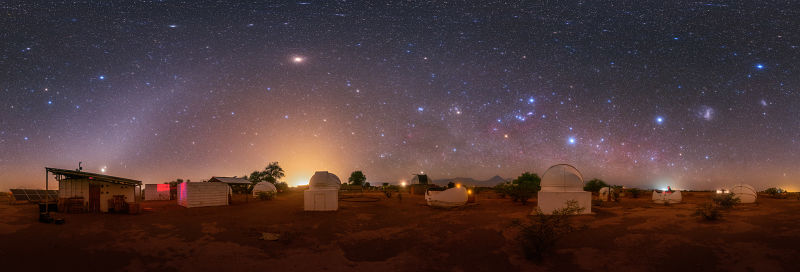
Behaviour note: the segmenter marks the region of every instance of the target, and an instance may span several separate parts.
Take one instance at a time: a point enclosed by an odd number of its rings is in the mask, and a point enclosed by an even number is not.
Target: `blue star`
[[[658,124],[662,124],[664,122],[664,118],[660,116],[657,116],[659,117],[655,117],[657,118],[655,119]]]
[[[576,139],[573,137],[569,137],[568,139],[568,143],[572,145],[574,145],[576,143]]]
[[[28,139],[28,137],[24,137],[24,140],[27,141]]]
[[[764,65],[759,63],[760,64],[756,64],[755,67],[756,68],[760,70],[762,70],[766,67]]]
[[[424,108],[422,107],[418,107],[417,110],[419,112],[423,112],[424,110]]]
[[[48,105],[52,105],[53,102],[52,101],[48,101],[47,103]]]
[[[105,79],[105,76],[104,75],[100,75],[99,77],[98,75],[98,79],[103,80]]]
[[[535,102],[535,99],[532,97],[531,96],[528,100],[528,104],[531,104]]]

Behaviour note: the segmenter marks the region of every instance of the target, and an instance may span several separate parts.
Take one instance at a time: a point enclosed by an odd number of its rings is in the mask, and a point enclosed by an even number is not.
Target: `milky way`
[[[587,178],[598,177],[610,183],[654,188],[664,186],[705,189],[742,182],[764,187],[800,188],[800,19],[800,6],[793,2],[739,1],[637,1],[625,4],[566,1],[528,1],[516,3],[432,2],[405,1],[394,4],[318,1],[240,4],[166,1],[131,3],[113,2],[48,3],[31,1],[0,5],[0,78],[0,189],[44,186],[44,166],[73,169],[82,160],[86,170],[161,183],[176,178],[203,179],[246,174],[276,160],[286,169],[287,183],[304,184],[315,170],[329,170],[345,179],[352,170],[363,170],[370,182],[398,182],[422,171],[435,178],[466,177],[485,179],[497,174],[510,179],[525,171],[541,173],[552,163],[573,163]]]

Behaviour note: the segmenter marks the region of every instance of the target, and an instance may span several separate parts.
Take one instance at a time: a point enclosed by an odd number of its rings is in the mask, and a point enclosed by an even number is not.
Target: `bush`
[[[569,223],[568,216],[574,214],[578,214],[584,209],[578,205],[577,201],[572,200],[567,203],[567,207],[556,210],[550,215],[542,214],[538,207],[531,223],[527,224],[522,223],[517,220],[513,221],[511,226],[520,228],[520,233],[517,238],[521,244],[525,257],[530,260],[541,261],[545,254],[549,253],[555,246],[556,242],[562,237],[567,234],[577,229]]]
[[[719,194],[713,197],[712,199],[713,203],[721,208],[725,209],[729,209],[733,207],[741,202],[739,198],[734,195],[736,194],[730,193],[728,194]]]
[[[541,180],[539,176],[535,173],[525,172],[512,182],[507,188],[507,194],[511,197],[514,202],[519,201],[524,205],[527,203],[528,199],[530,199],[534,194],[540,190],[540,184]]]
[[[498,184],[495,186],[493,188],[497,195],[501,198],[506,198],[506,197],[508,194],[508,186],[510,186],[510,183],[509,183],[505,182],[507,183],[502,183]]]
[[[768,195],[772,198],[783,199],[787,197],[785,191],[779,188],[771,187],[762,192]]]
[[[274,199],[276,193],[274,192],[265,192],[261,191],[263,192],[257,192],[257,195],[260,200],[270,200]]]
[[[604,187],[608,187],[608,185],[603,181],[599,179],[593,179],[589,181],[584,185],[584,191],[590,191],[588,192],[598,193],[600,189]]]
[[[289,189],[289,187],[287,183],[285,182],[278,182],[274,184],[276,188],[278,193],[283,193],[288,191]]]
[[[637,188],[630,188],[628,191],[633,198],[638,198],[643,191]]]
[[[716,205],[712,203],[705,203],[698,208],[694,214],[695,216],[699,216],[709,221],[714,221],[720,219],[722,216],[721,209]]]

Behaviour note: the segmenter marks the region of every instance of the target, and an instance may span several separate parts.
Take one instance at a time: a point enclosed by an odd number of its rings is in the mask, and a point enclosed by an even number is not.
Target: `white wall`
[[[580,214],[586,214],[591,213],[591,192],[582,191],[576,192],[554,192],[538,191],[537,204],[542,213],[547,214],[552,214],[553,210],[565,208],[568,201],[573,200],[577,201],[578,206],[585,209]]]
[[[309,190],[304,191],[304,211],[336,211],[338,208],[338,190],[313,190],[309,189]]]
[[[221,206],[228,205],[228,196],[230,189],[229,185],[224,183],[194,182],[187,182],[179,184],[178,195],[178,204],[187,208],[209,206]]]

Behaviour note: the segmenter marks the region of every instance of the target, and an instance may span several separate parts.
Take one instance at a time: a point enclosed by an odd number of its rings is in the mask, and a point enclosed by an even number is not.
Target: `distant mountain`
[[[481,181],[476,180],[472,178],[459,177],[455,178],[443,179],[434,180],[433,183],[440,186],[446,186],[450,182],[471,186],[488,187],[492,187],[500,183],[505,182],[509,180],[503,178],[499,176],[495,176],[487,180]]]

